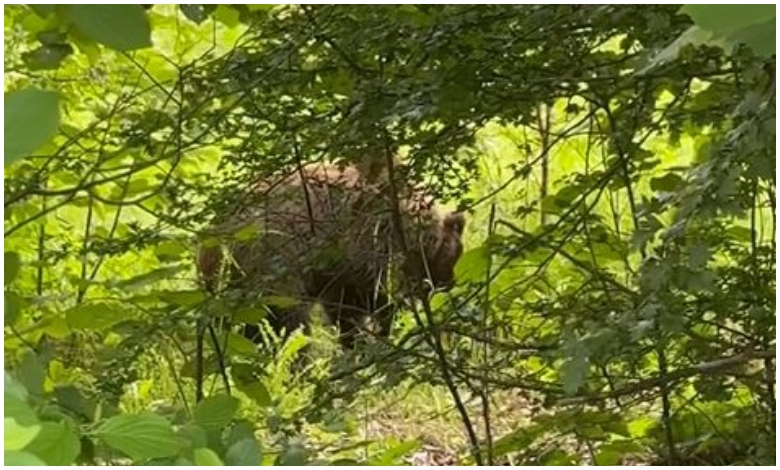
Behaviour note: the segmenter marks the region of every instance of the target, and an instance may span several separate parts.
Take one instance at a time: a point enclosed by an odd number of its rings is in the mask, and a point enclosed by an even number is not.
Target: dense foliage
[[[157,5],[18,5],[5,7],[5,464],[140,463],[205,465],[467,463],[482,464],[775,463],[775,6],[761,6],[395,5],[391,6]],[[260,349],[220,320],[263,321],[264,306],[242,308],[200,289],[194,267],[195,250],[211,220],[236,206],[236,195],[260,175],[281,174],[303,163],[322,160],[393,172],[391,154],[404,160],[404,179],[422,185],[467,215],[467,249],[456,267],[457,287],[405,305],[389,341],[367,339],[353,351],[342,351],[326,325]],[[266,305],[297,300],[266,297]]]

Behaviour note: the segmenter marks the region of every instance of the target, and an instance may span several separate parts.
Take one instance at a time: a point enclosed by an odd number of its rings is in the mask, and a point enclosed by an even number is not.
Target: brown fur
[[[381,334],[388,335],[392,317],[385,286],[381,285],[386,277],[391,256],[405,250],[400,272],[406,293],[421,292],[426,279],[435,287],[449,288],[453,280],[453,267],[462,252],[461,238],[465,222],[462,213],[442,213],[424,192],[403,186],[398,194],[403,235],[396,228],[391,192],[386,182],[369,181],[354,167],[340,168],[332,165],[312,164],[282,179],[258,182],[249,196],[260,196],[256,202],[248,201],[215,230],[218,234],[245,233],[244,239],[227,243],[230,259],[225,260],[220,247],[201,247],[198,259],[198,268],[206,288],[215,292],[221,266],[227,261],[231,287],[253,295],[268,295],[302,298],[308,303],[319,301],[325,308],[328,317],[340,327],[344,344],[350,347],[354,331],[365,317],[375,315],[379,321]],[[294,311],[275,311],[269,321],[274,328],[291,330],[307,324],[307,313],[299,308]]]

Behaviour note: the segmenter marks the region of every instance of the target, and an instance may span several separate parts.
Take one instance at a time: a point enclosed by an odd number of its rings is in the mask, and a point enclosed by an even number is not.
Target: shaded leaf
[[[680,9],[680,14],[686,14],[692,18],[697,26],[720,35],[736,31],[755,24],[764,23],[775,18],[776,8],[774,4],[761,5],[731,4],[687,4]]]
[[[119,51],[128,51],[151,46],[151,29],[145,11],[139,5],[103,4],[87,4],[77,5],[67,6],[67,14],[82,33],[93,40]]]
[[[22,310],[22,298],[16,292],[10,291],[6,291],[4,297],[5,302],[4,323],[7,326],[13,326],[18,318]]]
[[[20,258],[17,252],[5,252],[4,257],[4,282],[6,286],[15,280],[20,268]]]
[[[4,161],[6,165],[33,152],[48,142],[57,132],[59,125],[59,107],[57,93],[50,91],[46,91],[33,88],[24,89],[5,93],[4,112],[4,133],[5,137],[4,146]]]
[[[256,466],[260,464],[262,457],[260,447],[255,438],[251,439],[243,439],[230,445],[225,455],[225,464],[233,466]]]

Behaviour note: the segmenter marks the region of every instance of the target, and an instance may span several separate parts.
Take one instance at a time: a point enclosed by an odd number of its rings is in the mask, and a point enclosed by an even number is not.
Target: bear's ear
[[[444,217],[443,224],[443,228],[445,232],[455,234],[459,236],[462,235],[465,225],[465,215],[461,212],[451,212]]]

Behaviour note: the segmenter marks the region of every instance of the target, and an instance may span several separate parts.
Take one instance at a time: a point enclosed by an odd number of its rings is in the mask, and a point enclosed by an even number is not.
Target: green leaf
[[[258,442],[254,439],[243,439],[232,444],[228,449],[225,455],[225,464],[232,466],[255,466],[260,465],[262,458],[262,454]]]
[[[181,291],[165,291],[157,294],[160,299],[166,302],[185,308],[191,308],[203,302],[206,298],[204,293],[199,290],[183,290]]]
[[[29,4],[28,6],[40,17],[44,18],[54,13],[56,5],[52,4]]]
[[[65,58],[72,54],[73,48],[68,44],[45,44],[33,50],[22,54],[22,58],[27,65],[32,70],[48,70],[57,69]]]
[[[16,398],[21,401],[26,401],[28,397],[28,393],[24,386],[20,383],[10,374],[6,371],[4,371],[4,392],[7,398],[8,396]]]
[[[28,452],[14,450],[8,451],[7,449],[4,453],[4,466],[46,466],[46,463],[41,460],[36,456]]]
[[[179,10],[183,13],[185,17],[197,24],[200,24],[208,18],[210,11],[205,8],[210,5],[190,4],[179,5]]]
[[[256,345],[250,339],[230,331],[227,336],[227,351],[232,354],[249,357],[256,357],[258,353]]]
[[[127,51],[144,48],[151,46],[151,31],[149,22],[145,12],[139,5],[101,4],[87,4],[77,5],[67,5],[67,14],[73,22],[83,34],[97,42],[119,51]]]
[[[239,308],[233,315],[232,319],[235,323],[242,324],[256,324],[267,318],[267,310],[263,308],[258,308],[246,307],[244,308]]]
[[[231,368],[231,376],[235,383],[238,390],[245,394],[259,406],[263,407],[270,406],[272,401],[269,391],[258,377],[256,377],[251,366],[244,364],[234,364]]]
[[[490,260],[490,252],[487,246],[482,246],[468,251],[463,254],[455,266],[455,278],[460,282],[468,283],[471,282],[479,282],[485,280]]]
[[[198,466],[224,466],[224,464],[219,457],[213,450],[206,448],[198,448],[193,451],[194,462]]]
[[[219,5],[216,9],[213,14],[214,18],[230,28],[234,28],[239,24],[240,18],[239,12],[234,8],[227,5]]]
[[[653,191],[659,191],[672,192],[676,190],[683,180],[680,176],[674,173],[668,173],[662,177],[654,178],[650,178],[650,186]]]
[[[56,92],[40,90],[33,88],[27,88],[21,90],[5,93],[4,112],[5,121],[4,126],[5,139],[4,143],[5,165],[30,154],[48,142],[57,132],[59,125],[59,111],[58,98]]]
[[[85,303],[77,306],[65,312],[65,316],[67,323],[71,328],[84,330],[101,332],[109,329],[120,322],[130,319],[128,313],[117,305],[104,302],[96,302],[94,303]]]
[[[31,350],[26,350],[14,371],[14,375],[18,381],[22,384],[30,395],[37,396],[43,395],[43,387],[46,377],[46,372],[47,366],[38,354]]]
[[[4,259],[4,271],[5,269],[4,281],[6,286],[15,280],[18,274],[20,267],[20,258],[17,252],[5,252]]]
[[[739,4],[687,4],[680,9],[680,14],[686,14],[692,18],[697,26],[720,35],[724,35],[755,24],[764,23],[770,20],[774,22],[777,7],[773,4],[761,5]]]
[[[301,441],[293,440],[284,448],[275,463],[275,465],[288,466],[301,466],[306,465],[309,459],[309,452]]]
[[[197,405],[194,412],[194,422],[207,430],[216,430],[221,429],[231,422],[237,411],[239,406],[239,401],[234,397],[223,395],[217,395],[207,398]]]
[[[764,23],[749,26],[734,32],[726,36],[725,40],[733,44],[744,44],[751,48],[756,54],[766,57],[773,55],[776,51],[776,22],[774,18]],[[752,6],[760,6],[758,5],[749,5]]]
[[[37,417],[29,405],[24,401],[7,393],[4,396],[4,410],[5,418],[14,418],[18,424],[25,426],[30,426],[38,423]]]
[[[601,466],[612,466],[620,464],[624,457],[628,457],[634,454],[642,453],[644,449],[637,444],[631,441],[624,440],[622,441],[617,441],[605,444],[601,446],[595,456],[595,464]]]
[[[97,429],[96,434],[103,442],[110,447],[126,454],[135,460],[170,457],[176,455],[179,451],[180,445],[170,423],[163,417],[150,413],[142,413],[140,414],[123,414],[115,416],[107,420]]]
[[[22,310],[22,298],[16,292],[10,291],[5,291],[5,303],[4,322],[5,326],[13,326],[18,318]]]
[[[15,418],[4,417],[4,448],[6,451],[11,450],[21,450],[35,439],[36,436],[40,433],[42,426],[38,424],[24,425],[20,424]]]
[[[192,448],[204,447],[208,445],[208,436],[206,430],[195,424],[190,422],[185,424],[177,430],[177,434],[189,441]]]
[[[49,465],[56,466],[64,466],[72,464],[81,451],[81,445],[77,436],[65,424],[50,422],[43,422],[41,431],[27,447],[27,450],[38,456]]]
[[[174,274],[178,273],[182,268],[178,266],[170,266],[168,267],[159,268],[149,272],[127,279],[121,281],[116,284],[117,287],[125,289],[130,288],[137,288],[163,280],[168,280],[172,278]]]

